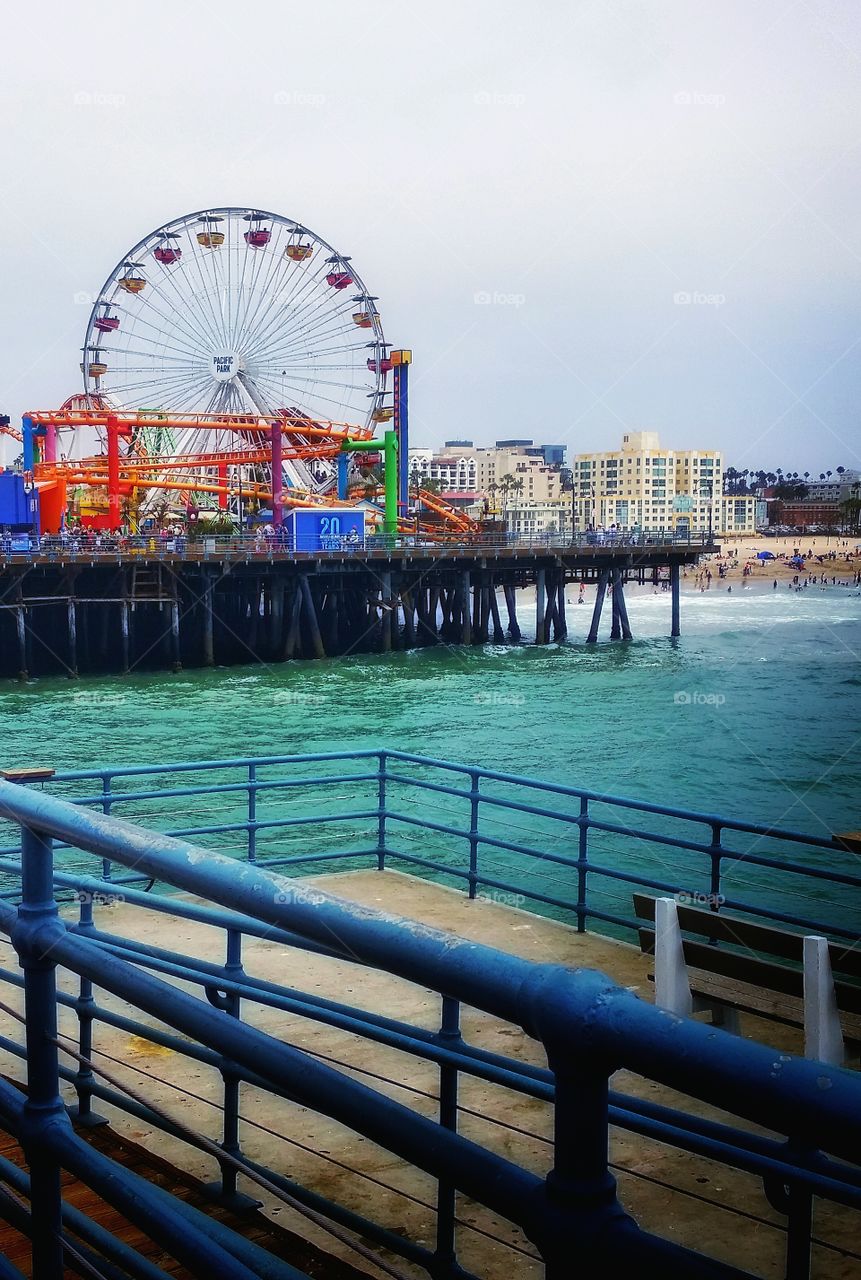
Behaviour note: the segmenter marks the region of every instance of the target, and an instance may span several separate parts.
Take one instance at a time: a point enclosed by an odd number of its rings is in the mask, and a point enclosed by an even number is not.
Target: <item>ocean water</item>
[[[61,769],[385,746],[641,799],[787,827],[819,837],[860,826],[859,739],[861,728],[861,595],[849,588],[772,589],[755,587],[683,592],[681,638],[669,639],[670,595],[643,588],[627,594],[634,641],[584,645],[592,601],[578,607],[576,587],[568,590],[570,641],[563,645],[487,646],[470,650],[439,648],[323,661],[81,680],[52,679],[0,686],[2,766],[48,765]],[[531,620],[530,601],[524,596],[519,608],[525,633]],[[846,865],[857,872],[859,859],[848,856]]]

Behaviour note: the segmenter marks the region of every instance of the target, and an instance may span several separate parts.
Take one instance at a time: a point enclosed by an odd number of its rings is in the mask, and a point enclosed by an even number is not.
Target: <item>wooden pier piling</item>
[[[597,589],[586,643],[596,643],[607,589],[612,582],[612,637],[631,639],[625,591],[627,582],[663,582],[671,588],[671,634],[680,635],[681,566],[695,563],[701,548],[669,544],[652,547],[494,548],[413,547],[257,557],[250,553],[172,557],[113,554],[89,558],[63,554],[5,559],[0,548],[0,678],[160,669],[332,656],[356,652],[387,652],[438,644],[473,645],[522,641],[517,615],[517,591],[535,589],[535,643],[563,642],[568,635],[566,584],[595,584]],[[669,584],[659,572],[669,566]]]

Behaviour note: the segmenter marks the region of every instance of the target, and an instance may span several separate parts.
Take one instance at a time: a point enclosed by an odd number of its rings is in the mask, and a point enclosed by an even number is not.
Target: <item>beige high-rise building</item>
[[[721,452],[713,450],[662,450],[656,431],[626,432],[619,451],[577,454],[572,462],[575,518],[579,529],[617,526],[626,529],[696,531],[720,529],[723,464]]]

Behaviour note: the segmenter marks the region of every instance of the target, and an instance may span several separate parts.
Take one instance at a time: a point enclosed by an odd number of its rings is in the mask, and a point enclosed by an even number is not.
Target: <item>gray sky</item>
[[[17,417],[28,407],[52,407],[79,388],[78,360],[89,310],[74,295],[96,292],[116,262],[144,233],[185,212],[214,205],[256,205],[303,221],[353,259],[380,304],[388,339],[413,350],[413,444],[466,435],[482,443],[521,433],[581,450],[616,447],[624,429],[657,429],[670,447],[720,446],[732,465],[807,470],[859,465],[858,150],[861,19],[857,0],[577,0],[530,5],[503,0],[415,5],[320,0],[311,5],[154,2],[145,6],[44,4],[6,31],[2,80],[3,345],[0,360],[0,409]]]

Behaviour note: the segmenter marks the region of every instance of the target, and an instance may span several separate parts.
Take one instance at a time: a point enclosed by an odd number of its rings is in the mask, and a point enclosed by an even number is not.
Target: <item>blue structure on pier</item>
[[[17,532],[35,532],[38,528],[39,510],[38,493],[32,485],[28,486],[23,475],[8,470],[0,472],[0,530],[7,529]]]
[[[0,979],[25,989],[27,1044],[2,1036],[2,1047],[27,1061],[28,1093],[0,1081],[0,1125],[23,1140],[30,1167],[28,1220],[36,1280],[54,1280],[64,1272],[64,1209],[60,1170],[72,1170],[197,1275],[235,1277],[301,1275],[96,1152],[74,1131],[60,1095],[61,1081],[75,1085],[81,1122],[100,1099],[171,1132],[161,1112],[100,1082],[90,1060],[99,1023],[118,1025],[201,1062],[224,1067],[224,1140],[215,1151],[225,1200],[236,1198],[236,1177],[257,1178],[438,1277],[469,1280],[456,1252],[455,1192],[462,1192],[522,1229],[542,1256],[548,1280],[603,1273],[733,1280],[750,1274],[639,1228],[619,1202],[607,1157],[610,1124],[761,1177],[786,1221],[787,1277],[809,1276],[813,1196],[861,1209],[861,1082],[856,1073],[787,1055],[655,1008],[599,973],[540,964],[335,898],[282,875],[283,868],[393,866],[462,883],[471,897],[491,886],[567,913],[582,932],[592,922],[630,930],[637,922],[606,903],[600,885],[645,885],[668,893],[718,893],[732,910],[853,938],[861,876],[834,865],[834,844],[790,831],[630,800],[400,752],[371,750],[72,772],[50,777],[51,794],[17,782],[0,782],[0,803],[11,842],[0,853],[7,889],[0,903],[0,929],[12,938],[24,974],[3,968]],[[248,1159],[239,1143],[238,1080],[336,1119],[437,1180],[437,1234],[434,1246],[409,1239]],[[247,975],[240,962],[245,935],[379,969],[440,994],[442,1015],[438,1033]],[[424,1059],[440,1069],[439,1113],[436,1121],[241,1020],[240,1000],[253,1000]],[[457,1132],[459,1076],[495,1083],[555,1105],[554,1160],[546,1179]],[[211,924],[227,934],[226,964],[219,965],[104,932],[93,917],[94,898],[114,891],[139,907]],[[779,882],[765,905],[737,895],[737,870],[746,863],[840,887],[851,922],[826,924],[783,905]],[[547,1069],[478,1049],[459,1034],[462,1003],[518,1026],[545,1048]],[[770,1130],[774,1137],[609,1089],[610,1077],[621,1068]],[[611,865],[594,849],[607,835],[674,853],[681,877]],[[81,1028],[75,1072],[58,1065],[57,1008],[74,1008]],[[225,819],[194,827],[181,824],[191,796],[228,810]],[[563,898],[526,873],[531,865],[562,870],[570,890]],[[144,803],[174,834],[124,821],[119,815]],[[153,1276],[134,1249],[120,1247],[121,1268],[130,1276]],[[78,923],[61,921],[55,899],[72,891],[81,903]],[[228,857],[196,841],[244,840],[246,858]],[[55,966],[79,976],[79,998],[57,990]],[[94,984],[126,1002],[124,1015],[93,1002]],[[502,875],[490,857],[514,852],[523,873]],[[330,824],[349,831],[347,847],[331,847]],[[332,794],[352,796],[347,810],[319,803]],[[156,883],[193,895],[193,901],[151,891]],[[202,999],[164,981],[166,976],[201,988]],[[445,799],[460,819],[420,804]],[[291,831],[303,836],[294,854],[283,850]],[[54,858],[54,849],[78,851],[73,862]],[[20,1275],[9,1263],[0,1263],[0,1277]],[[420,853],[404,837],[421,831]],[[312,812],[296,799],[311,794]]]

